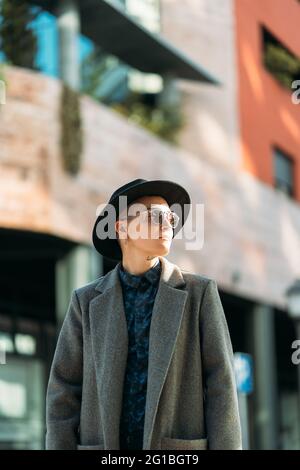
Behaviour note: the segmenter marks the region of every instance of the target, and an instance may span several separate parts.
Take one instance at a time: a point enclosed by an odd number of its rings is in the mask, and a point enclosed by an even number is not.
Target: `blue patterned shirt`
[[[123,298],[128,330],[128,352],[127,365],[124,379],[123,400],[123,405],[120,424],[120,448],[142,449],[143,440],[144,420],[147,384],[148,362],[149,332],[153,306],[157,291],[161,272],[161,261],[158,259],[157,263],[151,268],[141,275],[134,275],[125,270],[120,261],[118,271],[121,282],[123,294]]]

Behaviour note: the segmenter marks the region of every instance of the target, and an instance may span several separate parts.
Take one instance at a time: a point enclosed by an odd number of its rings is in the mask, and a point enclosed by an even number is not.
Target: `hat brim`
[[[182,186],[177,183],[166,180],[151,180],[129,188],[120,195],[127,196],[127,205],[139,198],[143,196],[160,196],[164,198],[170,207],[174,205],[173,209],[179,217],[179,223],[173,230],[173,239],[184,225],[189,213],[191,200],[189,194]],[[113,205],[115,209],[115,220],[117,220],[119,213],[119,200],[120,194],[115,199],[111,200],[102,210],[98,216],[94,225],[92,235],[93,243],[96,250],[102,255],[113,260],[121,261],[122,257],[122,251],[116,238],[99,238],[97,234],[97,225],[102,219],[109,216],[108,206]]]

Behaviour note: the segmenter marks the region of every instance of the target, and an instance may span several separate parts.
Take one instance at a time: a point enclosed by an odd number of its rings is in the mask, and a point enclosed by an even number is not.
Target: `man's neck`
[[[121,263],[123,268],[130,273],[136,275],[140,275],[144,273],[156,265],[159,261],[159,257],[157,256],[151,257],[151,259],[147,259],[146,255],[144,259],[142,257],[138,259],[131,257],[131,259],[125,259],[123,256]]]

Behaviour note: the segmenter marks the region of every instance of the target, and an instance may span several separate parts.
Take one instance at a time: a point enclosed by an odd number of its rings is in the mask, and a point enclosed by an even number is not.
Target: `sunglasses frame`
[[[164,210],[157,208],[149,208],[147,209],[139,212],[138,214],[134,215],[128,215],[120,220],[132,219],[146,213],[149,215],[150,214],[151,219],[150,219],[152,224],[153,223],[157,225],[161,225],[161,222],[157,223],[152,215],[153,211],[157,211],[159,212],[159,216],[160,218],[162,213],[165,222],[166,218],[168,213],[168,215],[172,214],[174,217],[175,225],[174,225],[169,221],[170,224],[173,229],[177,227],[179,222],[179,217],[174,211],[168,210]],[[149,222],[149,217],[148,219]]]

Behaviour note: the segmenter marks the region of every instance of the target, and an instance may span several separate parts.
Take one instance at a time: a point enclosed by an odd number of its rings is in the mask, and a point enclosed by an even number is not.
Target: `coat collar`
[[[186,285],[180,269],[177,265],[171,262],[164,257],[159,255],[159,259],[161,263],[161,273],[160,282],[166,283],[172,287],[180,287]],[[118,262],[114,268],[101,278],[95,288],[97,291],[104,292],[109,289],[115,286],[119,282],[118,273],[119,266],[121,262]]]
[[[123,394],[123,381],[127,363],[128,341],[128,333],[122,293],[122,288],[118,273],[118,263],[114,268],[100,279],[95,288],[99,293],[90,301],[89,312],[93,356],[97,380],[97,386],[99,397],[101,422],[103,427],[105,449],[119,449],[119,426]],[[179,267],[160,255],[161,267],[161,274],[152,312],[149,337],[148,376],[144,426],[143,449],[150,449],[161,392],[167,375],[183,315],[188,293],[185,289],[185,282],[181,271]]]
[[[123,267],[121,263],[119,263],[119,274],[122,284],[126,286],[130,286],[136,288],[140,287],[144,280],[149,284],[156,285],[159,281],[160,276],[161,272],[161,264],[158,258],[155,265],[147,270],[145,273],[137,275],[133,274],[129,272]]]

